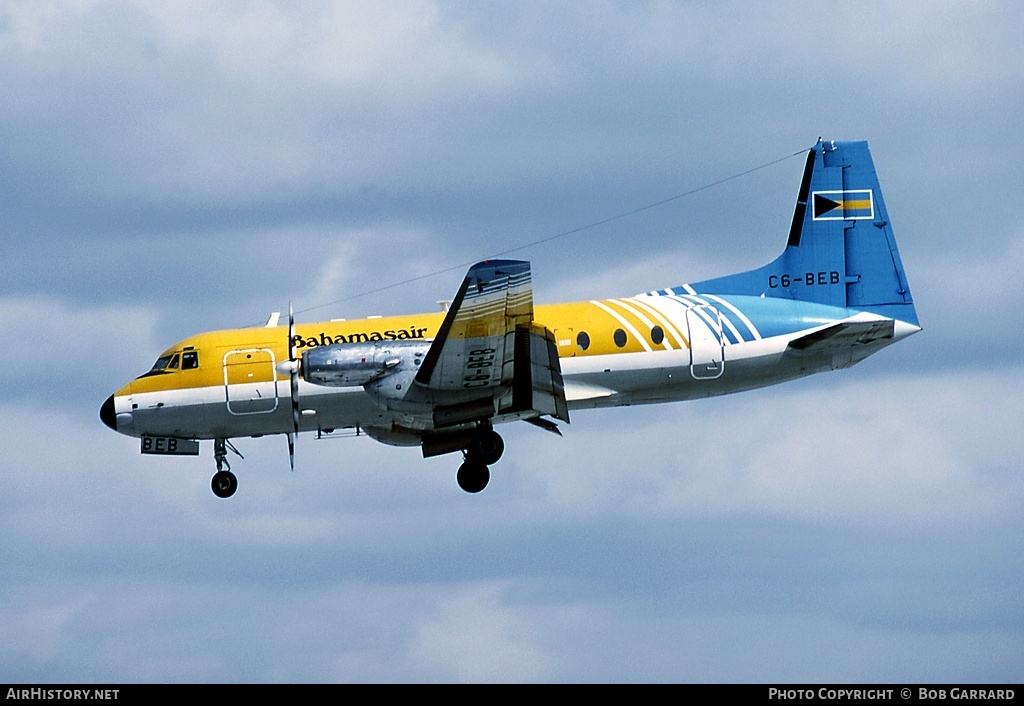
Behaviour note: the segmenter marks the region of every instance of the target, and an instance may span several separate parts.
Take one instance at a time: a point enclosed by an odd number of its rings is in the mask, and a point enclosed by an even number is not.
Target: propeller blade
[[[289,303],[289,313],[288,350],[289,360],[294,360],[295,357],[294,352],[294,337],[295,333],[293,307],[291,303]]]
[[[293,311],[291,303],[289,305],[289,361],[291,369],[290,372],[290,386],[294,432],[298,433],[299,429],[300,413],[298,395],[298,362],[295,356],[294,343],[295,328]]]
[[[293,472],[294,468],[295,434],[293,433],[288,433],[287,436],[289,449],[289,453],[290,467]]]
[[[289,357],[288,364],[288,369],[290,380],[290,394],[292,413],[293,431],[288,434],[289,455],[291,470],[294,471],[294,456],[295,440],[299,430],[300,414],[298,394],[298,361],[295,356],[295,347],[294,343],[295,331],[294,316],[292,304],[289,303],[288,352]]]

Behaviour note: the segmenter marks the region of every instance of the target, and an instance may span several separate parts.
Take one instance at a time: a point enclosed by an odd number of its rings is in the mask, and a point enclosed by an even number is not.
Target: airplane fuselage
[[[758,388],[814,373],[848,366],[919,328],[899,321],[891,336],[861,346],[801,356],[789,349],[790,342],[829,325],[859,317],[882,317],[815,303],[745,296],[652,295],[536,307],[535,319],[554,333],[570,410],[690,400]],[[292,427],[288,377],[277,370],[279,363],[288,359],[288,328],[283,326],[209,332],[181,341],[159,357],[169,363],[178,355],[178,365],[153,369],[117,391],[112,399],[116,430],[127,435],[212,439],[288,433]],[[361,385],[327,387],[300,381],[300,431],[331,431],[348,428],[377,430],[403,426],[401,417],[376,403]],[[296,353],[339,343],[423,344],[424,351],[439,330],[443,313],[296,325],[294,342]],[[186,369],[180,364],[186,352],[194,362]],[[419,431],[431,429],[428,421]]]

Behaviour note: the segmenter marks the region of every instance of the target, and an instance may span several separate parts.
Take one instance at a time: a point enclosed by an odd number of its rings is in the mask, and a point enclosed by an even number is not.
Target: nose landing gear
[[[230,471],[230,465],[227,460],[227,450],[229,449],[240,458],[244,458],[228,440],[219,438],[214,440],[214,454],[217,470],[212,479],[211,486],[213,493],[220,498],[229,498],[237,491],[238,483],[236,476]]]

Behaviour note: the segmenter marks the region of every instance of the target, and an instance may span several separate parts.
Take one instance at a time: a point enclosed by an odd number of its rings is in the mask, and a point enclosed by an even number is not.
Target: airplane
[[[483,491],[505,445],[495,426],[520,420],[559,435],[571,412],[585,409],[691,400],[759,388],[820,372],[846,368],[921,329],[868,146],[865,141],[819,141],[808,153],[785,249],[776,259],[757,269],[626,297],[534,306],[529,261],[496,259],[471,266],[446,312],[297,324],[290,309],[287,328],[273,314],[265,326],[202,333],[179,342],[162,352],[151,369],[114,392],[102,404],[99,417],[111,430],[140,439],[142,454],[199,455],[199,441],[212,439],[216,469],[210,486],[217,497],[231,497],[238,485],[226,456],[234,438],[286,434],[292,470],[299,433],[366,435],[387,445],[420,447],[423,457],[462,453],[457,482],[466,493]]]

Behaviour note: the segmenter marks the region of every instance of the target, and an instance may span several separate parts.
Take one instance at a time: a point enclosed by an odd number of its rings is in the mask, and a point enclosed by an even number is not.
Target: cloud
[[[521,681],[546,681],[554,675],[548,668],[552,658],[535,641],[538,634],[550,629],[539,616],[531,616],[530,612],[513,608],[504,594],[516,587],[475,585],[450,593],[436,607],[436,614],[419,625],[411,641],[411,652],[425,674],[431,674],[443,681],[472,682]]]
[[[0,6],[0,201],[0,225],[10,246],[0,261],[5,339],[0,345],[2,446],[0,672],[13,682],[84,681],[1020,681],[1020,499],[1015,441],[1022,411],[1016,344],[1019,221],[1008,193],[1020,149],[1012,139],[1022,78],[1015,6],[1000,2],[829,8],[802,1],[765,6],[672,4],[224,3],[44,2]],[[457,456],[429,459],[364,438],[316,441],[303,434],[291,474],[284,438],[238,439],[240,491],[227,503],[211,496],[209,443],[200,458],[149,458],[98,422],[98,405],[168,345],[197,331],[261,323],[292,300],[301,320],[427,311],[456,290],[467,262],[623,213],[793,154],[821,135],[870,139],[925,331],[854,368],[772,389],[690,403],[575,413],[562,439],[523,424],[502,427],[508,448],[484,494],[469,496],[456,489]],[[763,264],[782,248],[799,182],[799,157],[653,210],[514,253],[533,261],[537,302],[624,295]]]
[[[756,391],[726,398],[630,410],[574,413],[566,440],[541,440],[540,452],[551,472],[529,469],[560,513],[588,517],[614,514],[678,517],[717,517],[751,513],[816,521],[902,525],[1009,519],[1021,492],[1006,459],[1012,456],[1016,374],[1005,371],[965,375],[928,375],[912,379],[877,376],[867,378],[856,368],[769,391]]]
[[[76,4],[18,4],[8,7],[6,40],[1,46],[12,69],[2,82],[23,99],[0,116],[35,151],[8,145],[24,173],[37,172],[71,200],[163,202],[169,191],[178,202],[212,204],[294,197],[311,182],[323,188],[349,190],[388,181],[400,170],[411,176],[402,160],[424,153],[419,145],[435,130],[438,95],[504,91],[518,69],[463,32],[431,3],[414,1],[386,5],[322,3],[311,4],[177,3],[166,6],[129,2],[96,2]],[[30,164],[44,152],[48,165]],[[386,127],[392,136],[384,140],[379,127]],[[410,111],[428,120],[411,119]]]
[[[129,375],[143,372],[153,362],[150,358],[162,349],[155,336],[156,316],[152,307],[123,304],[78,304],[58,298],[40,295],[18,296],[0,297],[0,309],[4,330],[13,333],[0,343],[0,365],[8,373],[4,393],[0,399],[8,400],[28,397],[45,400],[44,406],[51,409],[62,404],[76,405],[92,394],[97,408],[105,395],[113,391],[115,383],[125,383]]]
[[[285,85],[296,83],[332,90],[361,88],[378,95],[395,91],[426,92],[453,81],[503,88],[516,70],[445,17],[436,3],[410,0],[384,6],[364,3],[313,3],[300,6],[277,4],[211,6],[200,2],[161,7],[145,5],[146,11],[159,21],[163,41],[170,50],[209,53],[226,75],[253,85]]]
[[[456,490],[452,456],[423,461],[415,450],[384,447],[362,438],[320,442],[300,436],[298,471],[288,473],[283,439],[238,440],[246,459],[231,458],[243,486],[227,504],[209,493],[210,459],[140,458],[132,441],[110,433],[97,421],[45,408],[29,414],[13,404],[2,409],[8,482],[3,508],[8,600],[1,643],[10,675],[62,674],[64,678],[191,680],[501,681],[763,679],[772,674],[817,681],[840,664],[851,681],[878,675],[987,679],[1014,669],[1006,660],[1021,640],[1000,618],[1014,599],[1014,529],[1023,488],[1012,462],[1015,413],[1013,383],[1021,375],[854,376],[855,369],[776,389],[703,402],[577,413],[561,440],[526,426],[504,428],[508,448],[485,494],[471,497]],[[923,657],[891,661],[913,644]],[[46,445],[38,443],[37,429],[59,430]],[[920,591],[934,591],[946,598],[922,602]]]

